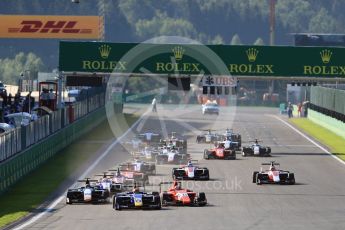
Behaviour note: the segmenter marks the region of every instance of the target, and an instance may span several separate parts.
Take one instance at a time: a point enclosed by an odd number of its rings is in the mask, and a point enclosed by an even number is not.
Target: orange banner
[[[58,15],[54,16],[36,15],[0,15],[0,38],[44,38],[79,39],[101,39],[103,32],[103,18],[98,16],[60,16]]]

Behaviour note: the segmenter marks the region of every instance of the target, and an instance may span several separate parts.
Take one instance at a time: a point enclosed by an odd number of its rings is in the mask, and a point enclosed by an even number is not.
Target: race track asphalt
[[[205,207],[165,207],[158,211],[136,210],[114,211],[111,204],[99,205],[66,205],[64,199],[49,213],[24,229],[78,229],[82,230],[123,229],[161,230],[168,229],[211,229],[215,230],[222,229],[226,230],[233,229],[307,229],[314,230],[345,229],[345,166],[328,155],[275,117],[285,118],[278,114],[278,109],[246,107],[221,108],[220,115],[202,115],[200,106],[165,106],[159,105],[157,113],[149,113],[139,125],[140,131],[174,131],[185,134],[188,139],[188,150],[192,155],[193,159],[199,160],[199,164],[209,168],[211,180],[207,182],[183,182],[184,186],[197,191],[205,191],[209,204]],[[207,144],[196,144],[195,139],[197,134],[208,128],[217,130],[231,128],[242,135],[243,142],[257,138],[263,141],[263,145],[272,146],[272,158],[243,157],[237,153],[237,160],[211,160],[207,161],[202,159],[203,149],[211,146]],[[274,160],[280,163],[280,168],[294,172],[296,179],[296,185],[257,185],[252,183],[252,172],[260,169],[261,163]],[[102,159],[98,165],[89,173],[90,177],[111,168],[117,164],[126,160],[129,156],[120,145],[116,145],[109,155]],[[170,181],[172,165],[157,166],[157,176],[150,177],[150,182],[154,184],[161,180]],[[159,191],[157,186],[150,186],[145,189]]]

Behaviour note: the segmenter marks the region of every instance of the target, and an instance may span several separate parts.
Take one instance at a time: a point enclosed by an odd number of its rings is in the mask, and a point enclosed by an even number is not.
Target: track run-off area
[[[269,229],[273,228],[286,229],[344,229],[345,223],[345,165],[336,160],[323,149],[288,124],[285,116],[279,115],[277,108],[247,107],[220,107],[220,116],[212,115],[202,115],[200,105],[183,106],[159,105],[157,114],[147,110],[140,119],[131,129],[136,132],[152,131],[165,133],[174,131],[184,135],[188,140],[188,151],[194,160],[199,160],[200,166],[209,168],[211,181],[183,182],[183,186],[198,192],[205,192],[209,204],[204,207],[164,207],[160,210],[131,210],[115,211],[110,204],[93,205],[89,204],[81,204],[65,205],[66,191],[49,206],[47,210],[37,214],[32,218],[18,225],[13,229],[135,229],[150,230],[157,229],[161,230],[168,229]],[[196,144],[196,135],[201,134],[205,128],[223,131],[227,128],[231,128],[242,135],[242,145],[249,145],[248,141],[259,139],[263,144],[272,147],[272,157],[268,158],[250,157],[243,157],[238,152],[236,160],[203,160],[203,150],[212,146],[208,144]],[[279,162],[281,169],[290,171],[295,173],[296,185],[257,185],[252,182],[252,172],[260,170],[262,162],[268,162],[272,160]],[[108,147],[101,156],[81,177],[90,177],[112,168],[131,157],[118,140]],[[150,176],[150,184],[156,184],[161,181],[171,181],[171,170],[174,165],[158,165],[156,176]],[[146,186],[146,191],[159,191],[159,186]],[[121,140],[131,139],[130,133]]]

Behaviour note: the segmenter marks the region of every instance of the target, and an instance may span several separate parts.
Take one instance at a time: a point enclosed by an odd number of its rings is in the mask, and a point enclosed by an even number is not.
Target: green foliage
[[[259,37],[259,39],[258,37],[254,43],[254,45],[256,45],[260,46],[265,45],[263,39]]]
[[[219,34],[215,36],[213,40],[210,40],[212,41],[208,43],[213,44],[224,44],[225,43],[221,35],[219,35]]]
[[[339,30],[337,28],[338,26],[336,20],[331,16],[330,16],[328,11],[324,8],[321,8],[317,13],[317,14],[312,17],[309,23],[309,26],[308,31],[314,33],[333,33]]]
[[[17,84],[21,73],[25,73],[27,74],[29,73],[32,79],[36,78],[36,76],[37,72],[43,69],[44,67],[42,60],[33,53],[29,53],[26,55],[22,52],[18,54],[17,54],[14,59],[4,58],[6,59],[0,59],[0,80],[7,84]]]
[[[242,45],[241,39],[240,38],[238,34],[235,34],[232,38],[231,42],[229,43],[232,45]]]
[[[113,42],[139,42],[163,35],[187,37],[201,42],[214,44],[229,43],[232,35],[237,34],[241,39],[233,38],[230,44],[251,44],[259,37],[265,41],[269,41],[269,19],[270,13],[269,0],[131,0],[80,0],[80,4],[73,4],[68,0],[64,1],[52,0],[34,0],[30,1],[18,0],[1,0],[0,5],[3,14],[56,15],[106,15],[106,40]],[[291,45],[292,38],[290,33],[305,33],[309,32],[320,33],[330,33],[345,34],[345,15],[343,11],[345,4],[345,0],[278,0],[276,4],[276,45]],[[3,44],[0,58],[8,57],[21,52],[33,52],[40,55],[45,61],[46,65],[54,69],[57,65],[58,53],[56,46],[57,40],[43,40],[39,47],[32,39],[19,39],[11,41],[10,45]]]
[[[177,19],[169,17],[164,13],[157,12],[157,16],[156,16],[151,19],[143,19],[145,20],[140,19],[135,25],[135,29],[138,36],[142,38],[148,38],[156,36],[180,36],[187,37],[191,38],[196,37],[197,33],[195,29],[192,24],[188,21],[183,19]]]

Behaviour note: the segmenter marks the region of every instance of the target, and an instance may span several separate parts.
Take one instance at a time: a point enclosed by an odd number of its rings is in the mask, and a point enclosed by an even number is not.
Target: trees
[[[232,38],[231,42],[229,43],[232,45],[242,45],[241,39],[240,38],[238,34],[235,34]]]
[[[15,59],[4,58],[6,59],[0,59],[0,80],[4,82],[6,84],[17,84],[21,73],[24,71],[26,71],[30,72],[31,76],[31,77],[35,77],[34,75],[39,71],[44,69],[44,65],[41,59],[42,58],[37,57],[34,53],[28,53],[27,55],[22,52],[20,52],[13,58]]]

